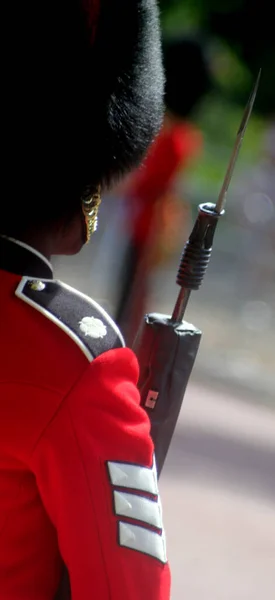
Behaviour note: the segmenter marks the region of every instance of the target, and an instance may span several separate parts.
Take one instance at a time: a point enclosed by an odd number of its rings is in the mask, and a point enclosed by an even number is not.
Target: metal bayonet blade
[[[216,212],[220,214],[223,210],[225,206],[227,192],[231,181],[235,166],[246,130],[253,108],[257,93],[259,85],[261,74],[261,68],[259,73],[250,97],[243,116],[241,124],[238,131],[237,136],[234,147],[224,181],[219,196],[217,203],[215,208]]]

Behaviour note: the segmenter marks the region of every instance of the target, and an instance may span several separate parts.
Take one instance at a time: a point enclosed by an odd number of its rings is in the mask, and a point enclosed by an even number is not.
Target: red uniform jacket
[[[160,502],[148,418],[140,406],[137,388],[138,370],[136,358],[129,349],[123,348],[120,334],[108,315],[93,301],[53,279],[50,266],[45,259],[21,244],[2,238],[0,242],[0,563],[0,600],[53,600],[59,584],[63,560],[69,572],[72,600],[168,600],[170,584]]]

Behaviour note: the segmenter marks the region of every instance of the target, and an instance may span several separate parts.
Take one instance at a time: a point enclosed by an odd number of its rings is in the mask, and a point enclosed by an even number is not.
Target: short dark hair
[[[88,21],[81,0],[49,0],[43,3],[31,0],[27,3],[15,0],[0,11],[5,30],[6,59],[2,75],[2,168],[3,180],[0,216],[0,233],[13,234],[28,227],[48,223],[73,214],[79,209],[82,193],[87,187],[100,183],[104,186],[139,164],[161,124],[163,111],[163,75],[159,24],[156,0],[100,0],[100,13],[94,44],[90,43]]]
[[[210,70],[206,56],[203,43],[196,37],[191,37],[180,36],[180,37],[165,40],[163,44],[164,64],[166,79],[165,100],[166,108],[173,114],[181,118],[188,117],[197,106],[199,102],[209,90],[211,86],[211,79]]]

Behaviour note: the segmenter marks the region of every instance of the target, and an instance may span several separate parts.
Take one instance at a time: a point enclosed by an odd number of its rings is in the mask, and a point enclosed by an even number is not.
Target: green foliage
[[[211,96],[206,99],[196,117],[195,121],[204,135],[204,152],[199,162],[195,162],[184,175],[184,179],[188,181],[188,186],[192,192],[191,196],[195,198],[199,196],[215,199],[223,181],[235,141],[238,128],[242,118],[243,107],[227,102],[221,102],[220,96]],[[241,150],[236,168],[235,176],[247,166],[256,163],[261,153],[262,138],[265,128],[265,120],[255,115],[250,121]]]
[[[275,45],[273,7],[272,3],[265,0],[221,0],[160,0],[161,11],[164,34],[171,35],[183,32],[198,32],[206,38],[212,61],[214,76],[222,94],[229,100],[233,100],[243,104],[260,67],[262,67],[262,78],[257,100],[256,110],[263,115],[271,116],[275,114]]]

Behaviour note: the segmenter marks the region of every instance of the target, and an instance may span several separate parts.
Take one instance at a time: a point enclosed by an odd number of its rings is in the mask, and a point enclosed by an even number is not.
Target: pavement
[[[275,412],[271,409],[246,403],[236,395],[222,393],[191,383],[186,394],[184,405],[160,483],[168,548],[172,574],[172,600],[274,600],[275,594]]]

